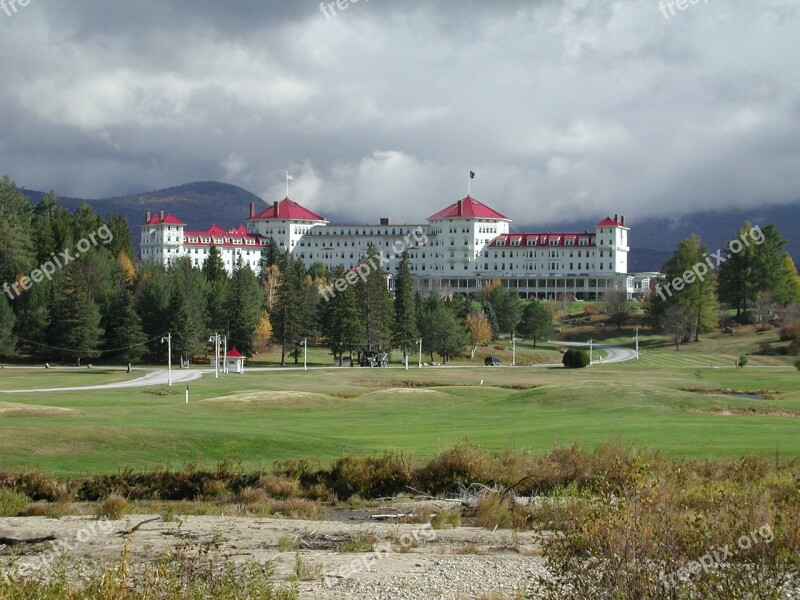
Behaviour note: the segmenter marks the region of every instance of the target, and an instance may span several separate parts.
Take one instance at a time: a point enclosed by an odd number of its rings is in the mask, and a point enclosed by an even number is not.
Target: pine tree
[[[108,317],[105,329],[105,342],[104,346],[109,356],[117,359],[124,364],[138,362],[147,351],[145,344],[147,337],[143,331],[141,319],[136,312],[131,293],[123,286],[118,293],[115,308]]]
[[[263,301],[263,296],[257,278],[248,265],[244,265],[243,260],[239,257],[236,264],[231,284],[230,301],[228,307],[229,337],[243,355],[248,356],[253,355],[256,329],[261,318]]]
[[[33,242],[32,208],[27,198],[6,175],[0,182],[0,286],[5,282],[10,284],[16,281],[18,276],[30,273],[34,267],[35,263],[36,253]]]
[[[756,279],[754,274],[755,264],[755,245],[751,244],[743,247],[740,252],[730,254],[725,261],[719,265],[718,274],[718,293],[719,301],[727,304],[736,309],[737,318],[751,306],[757,293]],[[744,226],[739,230],[734,240],[740,240],[748,236],[752,228],[751,223],[745,222]]]
[[[666,308],[678,304],[686,308],[691,319],[690,336],[694,341],[698,341],[700,333],[714,329],[718,322],[718,307],[716,281],[716,276],[712,273],[707,273],[702,281],[698,278],[691,282],[685,282],[681,289],[670,288],[671,295],[665,293],[664,308],[659,314],[663,315]],[[679,243],[676,251],[664,266],[665,280],[669,282],[677,280],[684,281],[684,273],[692,272],[696,265],[704,263],[709,253],[707,248],[697,236],[693,236]]]
[[[433,352],[439,353],[444,364],[462,351],[468,342],[468,334],[463,324],[459,321],[451,310],[442,304],[424,313],[422,330],[423,348],[430,352],[433,358]]]
[[[294,355],[297,361],[299,354],[299,344],[311,331],[316,312],[310,304],[312,296],[310,279],[307,274],[305,266],[301,259],[295,260],[287,251],[277,265],[282,273],[277,291],[273,309],[270,315],[273,327],[273,342],[281,347],[281,365],[286,366],[286,358],[288,354]]]
[[[520,320],[522,315],[522,304],[517,293],[505,288],[500,285],[492,287],[491,291],[484,298],[484,302],[490,304],[494,310],[496,317],[498,329],[494,332],[498,334],[502,332],[511,333],[514,331]]]
[[[208,281],[212,283],[216,282],[225,281],[229,279],[221,254],[216,246],[211,246],[209,249],[209,253],[203,265],[202,270]]]
[[[172,353],[178,353],[182,363],[190,361],[191,357],[204,347],[202,327],[197,311],[192,308],[182,285],[176,285],[172,293],[168,312],[167,327],[172,335]]]
[[[361,273],[365,273],[355,286],[364,326],[366,340],[366,348],[372,350],[388,350],[391,343],[391,332],[394,321],[394,310],[391,296],[387,286],[385,273],[380,267],[379,253],[372,245],[360,262],[357,269]]]
[[[543,339],[552,334],[553,330],[552,316],[545,302],[531,301],[524,307],[522,319],[519,326],[519,333],[527,339],[533,339],[533,347],[535,350],[537,341]]]
[[[15,352],[16,341],[13,335],[14,326],[16,319],[12,309],[5,296],[0,296],[0,356],[13,356]]]
[[[500,332],[500,328],[496,314],[493,305],[489,302],[482,302],[482,308],[488,319],[493,332],[493,339],[498,339]]]
[[[413,292],[413,281],[411,275],[409,263],[409,255],[406,250],[401,257],[395,282],[394,315],[394,325],[392,333],[392,340],[393,346],[402,350],[404,361],[407,357],[409,350],[417,345],[419,334],[417,326],[416,310]]]
[[[100,356],[99,346],[103,332],[100,326],[101,317],[99,308],[92,299],[84,276],[78,263],[73,263],[63,270],[62,287],[57,294],[52,310],[51,326],[48,339],[61,348],[61,358],[75,357],[79,366],[82,359]]]
[[[341,359],[345,353],[349,353],[351,360],[353,352],[360,350],[365,341],[364,326],[354,286],[348,285],[344,290],[331,297],[329,301],[325,303],[323,311],[323,333],[335,359],[339,356],[339,363],[341,366]],[[343,280],[346,274],[343,267],[338,267],[332,275],[333,281]]]
[[[166,346],[160,342],[161,337],[167,334],[170,326],[169,319],[169,311],[171,300],[171,281],[163,265],[150,262],[146,262],[139,273],[135,298],[136,310],[142,321],[144,331],[148,339],[149,357],[150,361],[161,363],[166,359]]]

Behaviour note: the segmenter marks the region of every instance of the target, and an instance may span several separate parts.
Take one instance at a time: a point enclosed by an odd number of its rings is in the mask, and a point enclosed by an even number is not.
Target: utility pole
[[[592,364],[593,348],[593,340],[590,338],[588,341],[589,345],[589,349],[590,361],[589,366],[593,365]]]
[[[171,332],[168,332],[167,336],[160,339],[162,344],[166,342],[168,346],[168,385],[172,387],[171,360]]]
[[[640,359],[639,358],[639,329],[635,327],[634,333],[635,331],[635,344],[636,360]]]
[[[512,361],[511,366],[515,366],[516,346],[516,339],[515,334],[512,333]]]
[[[213,337],[209,338],[209,342],[211,342],[214,344],[215,360],[215,379],[219,379],[219,374],[220,352],[219,354],[220,346],[220,338],[219,334],[215,332]]]
[[[304,349],[304,371],[307,371],[307,338],[306,338],[300,343],[303,345]]]
[[[418,341],[419,351],[419,355],[418,368],[421,369],[422,367],[422,347],[423,339],[419,337]]]
[[[223,339],[224,348],[223,367],[223,372],[224,374],[228,374],[227,352],[227,337],[226,335]]]

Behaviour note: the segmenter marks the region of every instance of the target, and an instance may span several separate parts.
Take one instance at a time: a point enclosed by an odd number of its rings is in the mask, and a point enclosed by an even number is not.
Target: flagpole
[[[471,195],[471,181],[472,177],[471,175],[471,171],[468,171],[468,197],[472,196]]]
[[[286,198],[290,197],[289,196],[289,173],[290,172],[286,171]]]

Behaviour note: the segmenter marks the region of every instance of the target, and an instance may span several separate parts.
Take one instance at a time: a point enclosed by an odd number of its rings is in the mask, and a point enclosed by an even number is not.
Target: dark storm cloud
[[[800,188],[800,30],[800,9],[795,2],[772,0],[758,3],[702,1],[665,19],[657,1],[501,1],[361,0],[326,16],[315,1],[83,1],[33,0],[10,18],[0,12],[0,169],[22,185],[77,196],[115,195],[198,180],[218,179],[244,186],[270,201],[282,195],[284,169],[296,174],[292,196],[315,210],[367,221],[385,215],[416,222],[465,194],[467,170],[476,170],[473,194],[522,223],[544,222],[589,214],[623,213],[636,217],[687,212],[695,209],[797,202]]]

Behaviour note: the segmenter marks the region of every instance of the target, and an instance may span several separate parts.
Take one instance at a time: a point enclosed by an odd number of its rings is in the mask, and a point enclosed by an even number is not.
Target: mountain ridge
[[[760,207],[754,210],[700,211],[678,217],[647,218],[631,223],[629,265],[629,272],[659,271],[679,242],[693,234],[698,234],[712,252],[724,245],[747,220],[762,227],[770,223],[777,223],[787,243],[787,250],[797,263],[800,258],[800,207],[789,205]],[[186,223],[189,229],[204,230],[214,224],[224,228],[238,227],[247,219],[251,202],[263,207],[269,204],[255,194],[236,185],[213,181],[202,181],[188,183],[158,190],[99,199],[59,198],[62,206],[71,211],[83,203],[88,203],[100,215],[120,214],[126,217],[131,228],[135,250],[139,250],[138,226],[144,222],[146,212],[166,211],[174,214]],[[537,230],[559,231],[583,230],[594,224],[595,220],[571,220],[532,226],[524,225],[512,227],[514,231]],[[22,189],[33,202],[38,202],[45,192]],[[334,212],[327,216],[332,222],[343,221]]]

